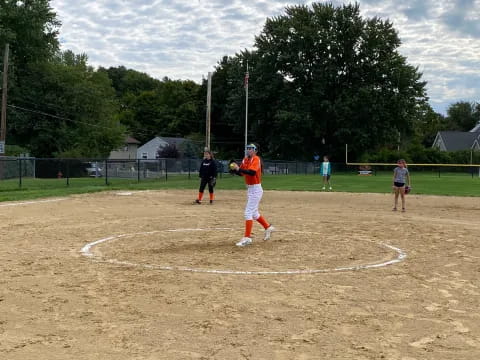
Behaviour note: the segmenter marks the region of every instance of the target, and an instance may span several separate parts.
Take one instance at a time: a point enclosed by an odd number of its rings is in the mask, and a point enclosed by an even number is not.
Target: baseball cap
[[[255,144],[251,143],[251,144],[246,145],[246,149],[254,149],[252,150],[257,151],[257,146]]]

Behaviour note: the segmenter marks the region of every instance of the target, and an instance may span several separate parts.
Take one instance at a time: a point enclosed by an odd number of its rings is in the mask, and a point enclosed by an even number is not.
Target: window
[[[148,157],[148,153],[147,152],[143,152],[142,155],[142,159],[147,159]]]

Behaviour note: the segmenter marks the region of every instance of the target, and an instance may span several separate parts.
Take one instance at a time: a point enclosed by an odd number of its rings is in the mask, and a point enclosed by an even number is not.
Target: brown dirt
[[[233,246],[243,235],[244,191],[219,191],[214,205],[192,205],[195,193],[184,191],[146,191],[142,192],[113,192],[69,197],[58,201],[0,204],[0,358],[5,360],[164,359],[351,359],[436,360],[457,359],[476,360],[480,358],[480,294],[479,199],[407,195],[407,213],[391,212],[393,195],[295,192],[265,192],[260,211],[279,229],[267,243],[261,240],[262,228],[254,224],[254,245],[244,248]],[[379,264],[398,258],[398,253],[383,244],[394,246],[408,254],[403,261],[387,266],[357,270],[337,271],[341,268]],[[89,248],[90,257],[82,255],[81,250],[86,244],[113,237]],[[283,274],[278,272],[322,271],[314,274]]]

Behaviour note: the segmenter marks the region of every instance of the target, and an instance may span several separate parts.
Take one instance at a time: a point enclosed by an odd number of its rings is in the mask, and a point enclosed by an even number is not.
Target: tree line
[[[239,156],[243,150],[245,111],[245,97],[244,80],[247,61],[249,65],[249,140],[259,143],[263,155],[272,159],[311,160],[314,153],[328,153],[339,161],[343,156],[344,144],[349,143],[349,159],[359,159],[363,156],[388,149],[430,147],[438,130],[470,130],[480,119],[480,105],[462,101],[451,105],[446,116],[436,113],[429,104],[423,75],[399,53],[400,39],[391,22],[380,18],[362,18],[358,4],[336,6],[326,3],[314,3],[309,6],[300,5],[287,7],[282,15],[267,19],[261,32],[255,38],[252,50],[245,50],[219,59],[212,78],[211,141],[213,150],[225,158]],[[200,85],[190,80],[156,79],[148,74],[121,66],[96,69],[89,65],[87,55],[60,50],[59,35],[60,23],[48,0],[26,0],[21,2],[0,0],[0,53],[9,44],[11,50],[9,73],[9,94],[7,118],[7,150],[28,152],[36,157],[104,157],[120,146],[127,133],[143,143],[156,136],[185,137],[197,144],[203,144],[205,129],[207,84],[205,79]]]

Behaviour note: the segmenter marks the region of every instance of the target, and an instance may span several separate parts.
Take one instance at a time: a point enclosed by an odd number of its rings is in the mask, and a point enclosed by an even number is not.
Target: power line
[[[104,126],[83,121],[77,120],[73,120],[68,118],[55,115],[46,113],[42,111],[29,109],[18,106],[12,105],[7,105],[8,107],[28,112],[49,117],[67,121],[74,123],[79,123],[84,124],[95,127],[107,129],[111,129],[111,128]]]
[[[47,113],[42,111],[29,109],[23,107],[12,105],[6,105],[15,110],[19,110],[28,112],[57,119],[68,121],[74,123],[79,123],[91,126],[108,130],[112,128],[104,126],[83,121],[79,120],[75,120],[68,118]],[[175,137],[179,134],[167,133],[163,132],[163,134],[168,134],[162,136],[171,137]],[[143,132],[136,132],[140,135],[151,136],[151,133]],[[191,142],[196,143],[203,143],[202,141],[190,140]]]
[[[25,108],[20,106],[12,105],[8,104],[7,106],[15,110],[19,110],[36,114],[61,120],[68,121],[72,123],[78,123],[108,130],[111,130],[111,128],[104,126],[87,122],[80,120],[75,120],[65,117],[47,113],[42,111]],[[240,141],[230,140],[222,140],[222,137],[217,140],[213,139],[211,142],[215,144],[229,144],[233,145],[242,143]],[[162,132],[164,137],[176,137],[178,134]],[[137,135],[151,136],[151,133],[137,131]],[[199,144],[203,144],[203,141],[199,140],[195,140],[189,139],[190,142]]]

